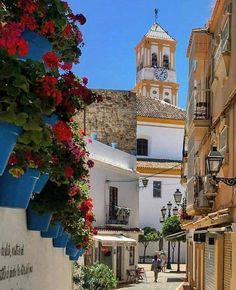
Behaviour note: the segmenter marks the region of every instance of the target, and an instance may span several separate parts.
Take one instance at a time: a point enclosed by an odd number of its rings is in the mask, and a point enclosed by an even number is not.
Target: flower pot
[[[118,143],[111,143],[112,148],[116,149],[117,147],[118,149]]]
[[[46,238],[57,238],[61,227],[62,227],[60,222],[57,222],[53,225],[49,226],[48,230],[46,231],[42,231],[41,233],[41,237]]]
[[[36,183],[39,177],[40,172],[37,170],[31,169],[27,169],[27,170],[22,176],[17,178],[12,176],[8,171],[5,171],[3,175],[0,178],[0,206],[4,207],[17,208],[26,209],[29,203],[30,198]]]
[[[55,114],[50,115],[52,116],[48,116],[44,115],[43,118],[44,123],[48,125],[53,125],[57,123],[59,119],[57,115]]]
[[[78,250],[78,253],[74,256],[70,256],[70,260],[73,261],[77,261],[78,260],[81,255],[82,257],[83,252],[84,254],[84,249],[82,249]]]
[[[63,233],[63,229],[64,231],[62,224],[59,230],[57,238],[58,237],[60,237]]]
[[[69,234],[64,232],[64,233],[56,238],[53,239],[53,246],[56,247],[61,248],[65,248],[69,239],[70,235]]]
[[[49,227],[52,216],[52,214],[50,213],[44,213],[40,214],[34,211],[30,208],[28,208],[27,211],[27,226],[28,230],[35,231],[47,231]]]
[[[74,257],[78,252],[79,251],[76,247],[74,243],[70,238],[68,242],[67,241],[66,250],[66,255],[69,255],[70,257]]]
[[[27,29],[20,35],[28,42],[29,49],[28,52],[29,53],[25,56],[20,58],[23,59],[33,59],[31,60],[42,62],[42,58],[45,53],[52,50],[52,45],[48,40],[47,38],[42,36],[39,34],[34,32]]]
[[[93,140],[97,140],[97,134],[98,133],[94,132],[92,134],[91,132],[91,137]]]
[[[49,174],[47,173],[43,173],[45,174],[41,174],[35,185],[33,192],[36,193],[40,193],[46,184],[49,178]]]
[[[2,175],[7,165],[8,160],[11,154],[16,143],[17,139],[19,135],[22,131],[22,128],[13,124],[2,122],[0,122],[0,146],[1,150],[0,157],[0,175]]]

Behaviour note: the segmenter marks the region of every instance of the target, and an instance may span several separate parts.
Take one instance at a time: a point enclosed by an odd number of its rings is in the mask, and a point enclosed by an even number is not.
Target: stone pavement
[[[153,273],[154,272],[150,271],[151,265],[149,264],[139,264],[140,267],[144,267],[146,272],[147,280],[147,282],[144,278],[144,281],[140,281],[137,283],[125,284],[121,284],[117,290],[143,290],[147,289],[152,290],[177,290],[182,283],[186,275],[185,272],[185,265],[181,265],[180,270],[181,268],[181,273],[177,273],[176,270],[177,269],[176,265],[172,265],[172,270],[166,270],[166,273],[160,272],[158,276],[158,282],[156,283],[152,281],[154,281],[153,277]]]

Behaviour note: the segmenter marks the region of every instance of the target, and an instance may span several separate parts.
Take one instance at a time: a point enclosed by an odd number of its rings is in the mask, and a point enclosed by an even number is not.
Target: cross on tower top
[[[158,16],[159,12],[159,9],[155,8],[154,12],[155,14],[155,23],[157,23]]]

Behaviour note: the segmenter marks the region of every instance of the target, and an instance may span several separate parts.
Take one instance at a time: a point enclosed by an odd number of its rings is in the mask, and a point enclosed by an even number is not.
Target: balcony
[[[129,224],[129,219],[131,211],[131,209],[126,207],[119,206],[115,206],[109,207],[108,205],[106,212],[106,225],[111,225],[124,226]]]
[[[204,90],[197,91],[196,89],[196,92],[192,98],[191,97],[190,104],[188,110],[189,126],[192,122],[193,123],[195,127],[208,127],[210,122],[209,117],[210,109],[209,111],[210,95],[210,91]]]
[[[204,183],[202,177],[198,176],[193,178],[192,178],[188,184],[188,191],[187,210],[187,214],[191,216],[195,216],[205,214],[210,212],[212,207],[212,205],[205,194]]]

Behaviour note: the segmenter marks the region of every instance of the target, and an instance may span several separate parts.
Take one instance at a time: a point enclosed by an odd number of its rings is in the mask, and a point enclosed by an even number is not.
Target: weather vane
[[[155,8],[154,13],[155,11],[155,23],[157,23],[158,16],[159,12],[159,9]]]

